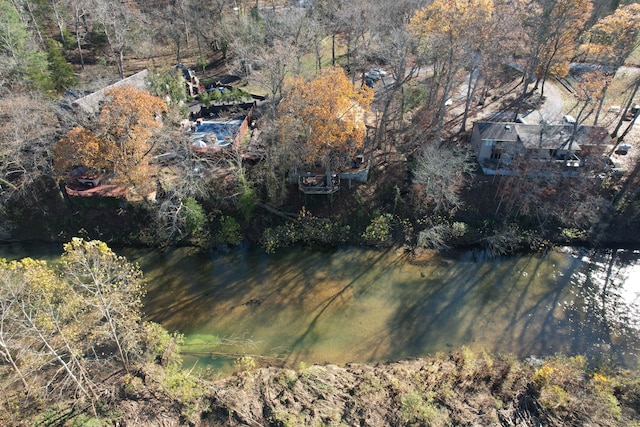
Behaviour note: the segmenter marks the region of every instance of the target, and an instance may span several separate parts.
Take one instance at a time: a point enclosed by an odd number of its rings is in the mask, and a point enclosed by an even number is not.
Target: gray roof
[[[540,125],[498,122],[477,122],[473,125],[478,129],[481,140],[488,140],[508,142],[515,142],[520,141],[524,147],[532,149],[556,149],[565,146],[570,140],[573,130],[573,125],[568,124],[550,125]],[[580,150],[582,146],[607,145],[611,144],[612,140],[607,130],[603,127],[580,125],[577,129],[571,146],[571,150]]]
[[[480,135],[481,140],[506,141],[516,142],[518,140],[518,136],[515,130],[516,123],[488,122],[475,122],[474,125],[478,130]]]
[[[568,148],[568,143],[571,139],[573,130],[573,126],[569,125],[549,125],[545,126],[537,125],[523,125],[518,128],[518,134],[522,142],[523,146],[529,149],[556,149],[561,147]],[[578,144],[579,138],[573,138],[570,149],[575,150],[581,150]]]
[[[113,88],[125,85],[131,85],[139,89],[148,89],[147,80],[148,71],[146,69],[135,74],[90,94],[73,102],[72,107],[76,109],[79,109],[88,114],[95,114],[99,112],[101,103],[105,100],[105,92]]]

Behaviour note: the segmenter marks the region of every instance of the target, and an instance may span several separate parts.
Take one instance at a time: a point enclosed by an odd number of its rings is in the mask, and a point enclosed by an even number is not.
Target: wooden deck
[[[331,176],[331,182],[327,182],[327,175],[308,175],[300,177],[298,185],[300,190],[305,194],[333,194],[340,190],[340,178],[335,174]]]

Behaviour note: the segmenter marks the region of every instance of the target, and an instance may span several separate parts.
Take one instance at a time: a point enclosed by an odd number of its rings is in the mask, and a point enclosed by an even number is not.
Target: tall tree
[[[77,79],[74,73],[73,67],[66,60],[62,52],[62,46],[59,42],[49,39],[45,42],[47,49],[48,68],[51,75],[53,88],[59,93],[64,93],[65,90],[77,84]]]
[[[297,143],[301,143],[304,147],[306,160],[310,162],[321,161],[327,168],[327,174],[330,170],[332,158],[336,158],[341,154],[354,153],[363,145],[365,134],[365,117],[373,97],[373,91],[366,87],[358,89],[352,85],[342,68],[336,67],[324,71],[315,78],[306,83],[300,76],[289,81],[285,97],[279,106],[279,127],[284,135],[282,139]]]
[[[25,86],[30,90],[36,89],[47,90],[51,88],[51,83],[46,60],[46,55],[32,39],[32,35],[22,21],[14,5],[5,0],[0,0],[0,86]]]
[[[108,1],[98,1],[93,11],[96,20],[100,25],[105,36],[109,50],[109,55],[116,63],[119,75],[122,80],[125,76],[124,69],[124,55],[135,47],[135,41],[139,36],[143,27],[143,22],[141,14],[135,9],[132,8],[132,4]]]
[[[74,313],[81,311],[79,300],[73,300],[65,290],[64,284],[44,262],[27,259],[21,261],[7,262],[0,259],[0,288],[5,305],[11,310],[10,315],[11,323],[5,323],[5,327],[20,335],[21,339],[13,343],[14,347],[7,350],[17,356],[26,349],[16,366],[23,365],[35,374],[31,381],[39,380],[38,376],[45,376],[51,385],[60,389],[63,394],[78,392],[80,397],[89,400],[94,406],[98,399],[86,365],[80,358],[82,335],[88,331],[72,327]]]
[[[54,162],[59,174],[68,174],[71,168],[82,165],[98,169],[106,169],[113,173],[117,182],[140,187],[149,184],[149,155],[153,146],[154,131],[162,127],[160,115],[168,110],[165,102],[146,91],[137,89],[126,84],[112,89],[106,92],[107,101],[100,111],[97,129],[74,128],[54,146]]]
[[[190,25],[190,15],[193,13],[191,9],[192,8],[191,1],[187,0],[170,0],[164,4],[164,8],[154,8],[151,12],[156,30],[154,35],[157,42],[165,45],[172,43],[175,49],[175,59],[179,64],[183,59],[183,51],[189,48],[191,30]]]
[[[602,64],[611,68],[607,73],[608,77],[603,96],[598,105],[594,122],[597,124],[607,90],[617,71],[625,62],[631,53],[637,49],[640,44],[640,5],[636,3],[618,7],[613,14],[601,18],[587,33],[585,37],[585,42],[580,48],[588,62]]]
[[[493,12],[493,0],[435,0],[428,7],[418,10],[410,21],[410,29],[421,42],[427,62],[433,65],[433,83],[432,92],[434,101],[435,117],[435,132],[434,137],[436,142],[440,142],[446,106],[446,102],[449,98],[456,81],[456,75],[466,61],[474,55],[477,47],[475,43],[475,35],[483,31],[490,20]]]
[[[116,255],[105,243],[98,241],[89,242],[75,238],[65,245],[62,259],[63,273],[67,282],[89,310],[95,313],[91,321],[94,336],[98,339],[114,343],[122,366],[128,373],[136,355],[134,350],[137,346],[134,340],[137,334],[129,331],[142,322],[140,317],[142,285],[142,274],[139,268],[127,262],[125,258]]]
[[[544,41],[538,53],[537,64],[535,71],[538,78],[542,80],[541,95],[544,96],[544,86],[548,75],[552,74],[558,77],[565,77],[569,70],[569,62],[574,55],[577,47],[579,37],[583,32],[585,24],[590,17],[593,7],[591,0],[549,0],[543,3],[543,19],[545,33],[540,35],[544,37]]]
[[[70,400],[82,410],[88,404],[95,412],[99,406],[109,405],[110,386],[105,384],[105,379],[124,371],[119,365],[129,369],[155,361],[156,355],[175,343],[162,329],[141,319],[142,276],[138,267],[116,255],[102,242],[75,239],[66,246],[61,263],[50,264],[30,259],[15,261],[0,260],[0,387],[23,391],[12,398],[8,394],[9,405],[2,407],[20,410],[24,400],[44,405],[58,404]]]

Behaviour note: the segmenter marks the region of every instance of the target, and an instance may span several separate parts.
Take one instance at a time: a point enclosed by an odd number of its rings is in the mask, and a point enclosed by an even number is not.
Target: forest
[[[8,392],[0,404],[0,421],[7,425],[514,425],[633,425],[640,407],[639,383],[634,373],[593,369],[579,360],[561,358],[529,363],[463,351],[419,362],[381,367],[307,368],[297,371],[256,370],[252,358],[237,360],[238,375],[213,383],[179,366],[179,338],[144,320],[141,310],[142,273],[106,245],[186,246],[227,251],[240,244],[259,245],[268,253],[295,244],[326,246],[349,244],[401,248],[416,254],[479,246],[494,255],[547,249],[555,244],[637,248],[640,231],[640,190],[636,123],[640,69],[640,4],[632,1],[551,0],[351,0],[212,0],[205,3],[191,0],[0,0],[0,241],[68,241],[59,266],[31,260],[1,261],[0,381]],[[526,152],[513,154],[514,171],[487,176],[479,165],[472,144],[474,124],[483,121],[546,129],[562,123],[568,131],[569,158],[534,159]],[[220,120],[244,119],[240,103],[253,103],[246,133],[213,149],[196,147],[193,130],[209,118],[193,114],[225,104]],[[601,126],[611,141],[600,153],[582,156],[574,169],[572,145],[584,126]],[[354,403],[348,384],[359,378],[361,398],[385,403],[388,413]],[[78,100],[104,91],[95,111],[77,109]],[[251,407],[232,387],[241,387],[264,408]],[[311,402],[323,398],[340,411],[314,410]],[[140,85],[115,84],[142,72],[146,76]],[[294,391],[310,400],[301,403],[289,395]],[[364,182],[354,179],[360,170],[367,170]]]
[[[633,245],[637,221],[635,149],[620,152],[616,147],[632,147],[635,97],[640,82],[634,66],[637,45],[638,5],[579,1],[476,1],[468,3],[409,1],[381,5],[368,2],[220,2],[204,5],[197,2],[141,2],[129,4],[3,1],[2,88],[1,239],[67,241],[76,236],[113,242],[162,246],[183,244],[226,249],[243,241],[261,245],[268,251],[296,243],[327,245],[348,243],[430,249],[480,245],[496,253],[542,248],[558,242],[594,245]],[[520,121],[538,114],[536,123],[558,123],[567,112],[573,120],[573,136],[584,126],[600,126],[611,134],[610,152],[582,159],[580,172],[570,174],[552,172],[555,162],[534,166],[550,172],[532,173],[526,153],[519,158],[518,173],[489,176],[479,171],[470,142],[473,121]],[[240,99],[259,95],[250,134],[227,149],[198,153],[185,126],[194,102],[204,108],[224,102],[220,91],[189,89],[176,64],[184,63],[203,89],[231,77]],[[65,188],[80,171],[116,188],[113,197],[70,197]],[[296,176],[305,173],[321,177],[344,176],[329,194],[306,194],[296,187]],[[74,109],[77,99],[102,89],[108,90],[99,112]],[[125,86],[108,91],[109,85],[140,71],[148,73],[143,88]],[[343,173],[358,162],[367,168],[367,182],[346,181]],[[226,120],[239,112],[225,111]]]

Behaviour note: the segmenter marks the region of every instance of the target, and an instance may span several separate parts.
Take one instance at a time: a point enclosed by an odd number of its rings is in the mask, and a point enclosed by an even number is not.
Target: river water
[[[257,361],[295,367],[302,363],[322,363],[375,362],[422,356],[455,350],[462,346],[498,353],[511,353],[521,358],[532,356],[542,357],[558,353],[586,355],[592,360],[638,367],[640,314],[640,251],[614,250],[594,253],[574,248],[560,248],[545,253],[493,258],[482,252],[466,251],[450,257],[435,257],[421,264],[412,263],[405,253],[393,250],[384,251],[355,248],[322,251],[297,248],[269,256],[258,250],[235,250],[229,254],[201,253],[187,247],[162,251],[126,249],[117,251],[140,264],[148,283],[145,305],[146,317],[185,335],[184,357],[186,364],[222,370],[228,369],[236,357],[243,354],[253,355]],[[12,246],[0,246],[0,256],[16,258],[29,254],[33,257],[55,257],[55,251]]]

